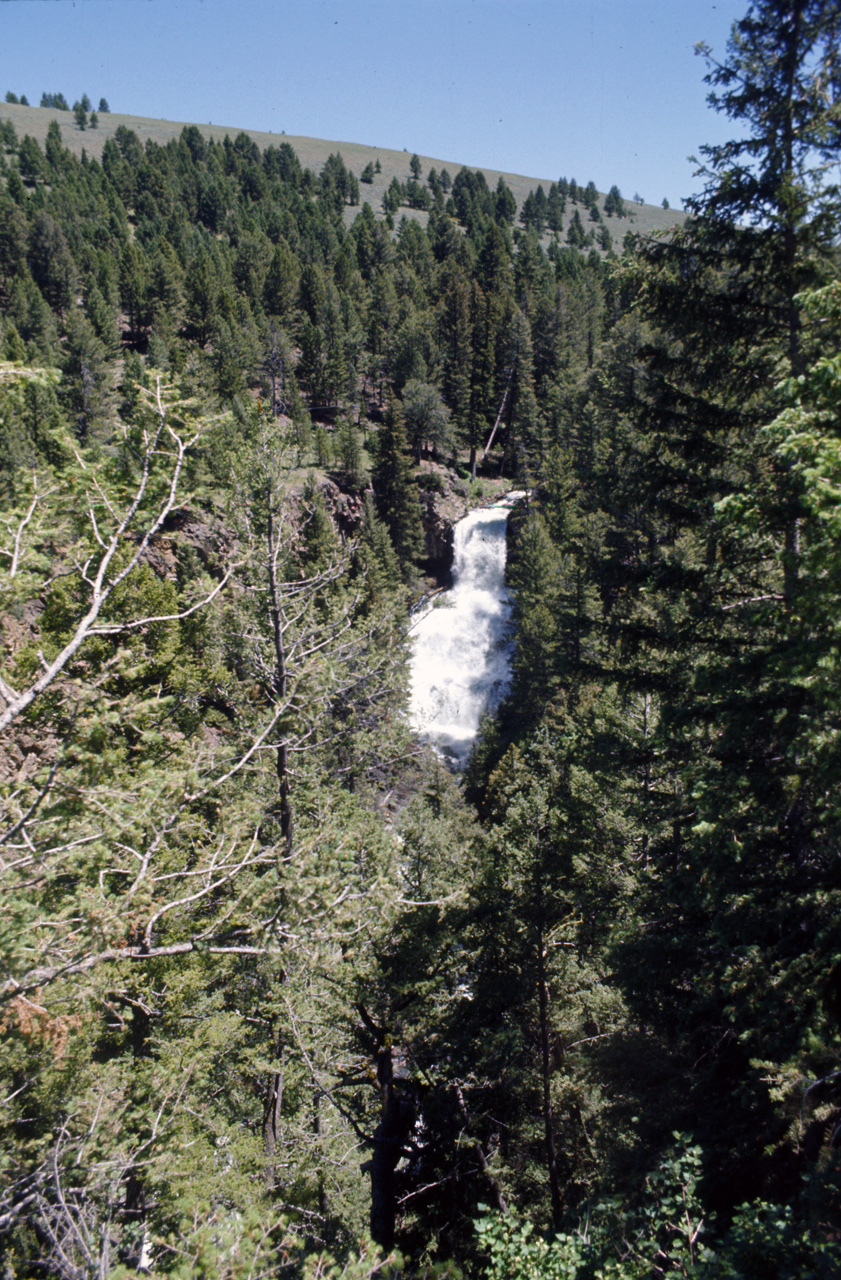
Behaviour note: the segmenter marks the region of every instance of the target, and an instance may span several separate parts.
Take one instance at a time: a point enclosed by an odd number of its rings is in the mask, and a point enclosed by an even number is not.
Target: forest
[[[661,235],[635,235],[621,194],[561,179],[522,202],[471,169],[423,175],[416,155],[376,209],[338,152],[315,174],[285,141],[261,150],[246,133],[216,143],[191,124],[163,145],[119,127],[96,159],[68,150],[54,120],[43,144],[0,117],[0,1271],[4,1280],[177,1279],[650,1280],[664,1275],[739,1280],[831,1279],[841,1273],[841,496],[841,13],[831,0],[752,0],[720,62],[702,47],[711,106],[730,122],[732,141],[703,147],[687,218]],[[458,778],[412,734],[406,716],[411,608],[446,570],[429,529],[443,501],[464,510],[503,488],[527,492],[509,520],[508,580],[513,600],[512,686]]]

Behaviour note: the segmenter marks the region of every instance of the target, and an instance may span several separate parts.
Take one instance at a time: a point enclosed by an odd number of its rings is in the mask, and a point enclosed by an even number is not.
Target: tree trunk
[[[144,1255],[146,1240],[146,1191],[145,1180],[140,1170],[133,1164],[126,1173],[123,1211],[122,1218],[126,1237],[120,1250],[121,1261],[132,1267],[140,1267]],[[134,999],[132,1005],[131,1042],[133,1063],[135,1067],[150,1056],[150,1019],[148,1011],[138,999]],[[139,1109],[145,1111],[145,1099],[136,1099],[140,1104]]]
[[[551,1097],[551,1078],[553,1062],[550,1041],[550,1032],[548,1008],[549,998],[547,981],[545,939],[541,922],[538,931],[537,943],[538,973],[539,1025],[540,1035],[542,1083],[542,1104],[546,1161],[550,1190],[553,1225],[557,1228],[560,1224],[562,1209],[562,1197],[558,1172],[554,1133],[554,1121]]]
[[[284,1084],[283,1057],[283,1047],[279,1049],[281,1057],[281,1070],[272,1074],[270,1078],[268,1093],[264,1109],[263,1132],[266,1151],[270,1167],[273,1163],[278,1141],[281,1131],[281,1119]],[[275,1053],[279,1048],[275,1046]]]
[[[266,489],[266,500],[268,515],[268,565],[270,589],[270,612],[272,623],[275,654],[275,670],[272,690],[281,704],[285,700],[287,693],[287,673],[282,614],[277,578],[277,552],[271,486],[267,480]],[[277,749],[276,766],[280,807],[280,822],[286,856],[291,854],[293,846],[293,815],[290,796],[289,773],[289,749],[285,738],[281,733],[281,739]]]
[[[473,1148],[477,1155],[481,1167],[487,1178],[494,1195],[495,1204],[501,1213],[508,1214],[509,1210],[501,1189],[492,1172],[483,1147],[478,1139],[473,1139]],[[460,1113],[466,1132],[469,1126],[469,1118],[462,1088],[458,1084],[455,1091]]]
[[[396,1169],[415,1120],[415,1111],[410,1101],[395,1089],[393,1070],[392,1043],[388,1027],[376,1025],[360,1004],[358,1010],[365,1025],[374,1038],[377,1051],[377,1082],[380,1099],[380,1120],[371,1139],[373,1150],[372,1157],[363,1167],[371,1176],[371,1200],[370,1227],[373,1240],[387,1251],[393,1247],[395,1237],[397,1209],[397,1186]]]

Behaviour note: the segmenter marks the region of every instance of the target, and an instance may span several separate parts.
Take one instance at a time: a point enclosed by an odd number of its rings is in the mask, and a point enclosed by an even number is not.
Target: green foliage
[[[336,433],[337,454],[346,484],[354,488],[360,488],[364,480],[364,459],[362,443],[359,430],[351,418],[344,418],[337,424]]]
[[[0,409],[0,475],[5,495],[9,498],[27,488],[31,473],[44,464],[59,467],[70,459],[71,450],[60,414],[56,391],[59,380],[57,372],[24,367],[25,352],[19,335],[13,327],[7,332],[5,343],[6,351],[18,355],[17,368],[0,365],[3,393]]]
[[[3,1222],[9,1254],[25,1269],[54,1263],[27,1224],[32,1217],[72,1244],[73,1267],[132,1269],[146,1246],[160,1274],[242,1274],[283,1250],[304,1270],[368,1275],[375,1258],[357,1252],[373,1192],[357,1168],[397,1097],[427,1100],[428,1139],[400,1138],[414,1172],[380,1167],[376,1184],[433,1187],[377,1228],[381,1238],[398,1228],[419,1260],[458,1250],[477,1198],[475,1160],[464,1193],[451,1203],[446,1189],[459,1174],[459,1105],[451,1083],[469,1070],[460,1051],[445,1062],[435,1040],[461,1005],[463,951],[457,944],[476,833],[458,795],[439,778],[426,797],[404,723],[406,588],[423,545],[418,499],[397,400],[385,429],[357,530],[349,503],[338,536],[333,489],[299,484],[295,465],[340,466],[344,483],[364,485],[368,466],[355,402],[361,389],[371,407],[401,389],[418,434],[441,450],[482,435],[507,379],[512,244],[485,221],[511,222],[512,193],[470,181],[482,267],[442,211],[433,233],[407,220],[394,244],[368,209],[348,233],[339,214],[359,193],[340,156],[308,175],[287,144],[260,154],[245,134],[218,146],[190,128],[169,146],[143,145],[124,125],[104,142],[101,165],[75,161],[53,121],[44,149],[5,128],[4,143],[18,150],[0,219],[4,368],[2,491],[5,657],[3,695],[26,700],[5,732],[11,771],[0,772],[12,833],[48,868],[36,890],[6,877],[4,1087],[14,1103],[4,1121]],[[386,1041],[409,1044],[418,1069],[395,1094],[375,1083]],[[444,245],[455,247],[451,337],[442,378],[439,265]],[[335,431],[311,430],[312,405],[336,405]],[[425,206],[430,198],[415,178],[389,198]],[[528,341],[520,331],[518,380],[529,386]],[[498,439],[521,429],[522,415],[500,424]],[[105,564],[106,600],[90,585]],[[190,492],[169,506],[174,478]],[[158,392],[155,370],[179,385]],[[453,183],[441,173],[438,204]]]
[[[405,187],[395,175],[392,179],[383,198],[383,209],[388,214],[394,214],[405,200]]]
[[[483,1274],[489,1280],[607,1280],[643,1280],[653,1274],[680,1275],[705,1280],[721,1277],[743,1280],[797,1276],[830,1277],[840,1261],[837,1241],[794,1227],[790,1209],[756,1201],[742,1207],[726,1230],[718,1231],[705,1218],[697,1192],[702,1153],[683,1139],[680,1146],[648,1177],[639,1203],[629,1211],[616,1202],[601,1202],[568,1228],[548,1236],[536,1233],[530,1223],[498,1214],[477,1220],[476,1229],[488,1261]]]
[[[333,451],[332,440],[325,427],[319,423],[315,433],[315,447],[316,457],[319,467],[327,469],[332,465],[333,455]]]
[[[44,167],[44,157],[36,140],[27,134],[21,139],[18,149],[18,171],[22,179],[30,185],[35,185],[43,175]]]
[[[406,580],[412,577],[415,562],[420,555],[423,544],[420,507],[416,486],[412,483],[407,455],[407,440],[402,410],[395,400],[389,407],[387,425],[380,431],[377,446],[377,458],[372,476],[378,515],[387,527]]]
[[[67,111],[70,109],[64,96],[62,93],[47,93],[45,92],[41,94],[40,107],[46,107],[59,110]]]
[[[355,555],[360,575],[364,581],[364,590],[369,606],[374,607],[383,603],[391,596],[400,592],[401,584],[400,565],[386,528],[377,516],[370,491],[364,497],[362,528]]]
[[[17,1274],[128,1274],[149,1258],[154,1274],[456,1274],[446,1259],[479,1266],[469,1226],[483,1200],[517,1210],[483,1227],[491,1276],[834,1275],[839,1208],[832,1153],[839,1120],[838,740],[839,330],[834,107],[835,6],[752,4],[709,82],[740,136],[704,152],[706,186],[681,229],[613,256],[595,185],[561,179],[523,201],[478,171],[387,173],[383,219],[358,202],[358,183],[337,154],[312,173],[286,144],[261,151],[245,133],[218,143],[191,126],[164,146],[119,126],[96,161],[75,159],[54,120],[42,146],[0,124],[7,186],[0,196],[0,589],[3,842],[1,1225],[6,1264]],[[512,690],[480,740],[461,788],[416,750],[405,723],[407,596],[425,546],[412,458],[430,447],[454,462],[476,497],[509,476],[530,492],[510,520],[508,585],[513,599]],[[444,479],[424,491],[439,511],[457,505]],[[602,203],[606,218],[628,215],[616,186]],[[393,222],[406,202],[426,215]]]
[[[446,454],[452,443],[452,433],[450,423],[450,412],[434,386],[414,378],[408,380],[404,387],[401,399],[408,440],[418,459],[428,446],[432,445],[436,454]]]
[[[604,211],[609,216],[623,217],[627,215],[623,199],[618,186],[612,186],[605,199],[604,204]]]
[[[0,145],[7,151],[11,152],[17,150],[17,137],[14,125],[10,120],[0,121]]]

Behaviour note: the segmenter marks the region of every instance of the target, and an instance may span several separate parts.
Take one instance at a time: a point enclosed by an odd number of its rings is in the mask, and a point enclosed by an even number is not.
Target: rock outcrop
[[[420,492],[421,509],[425,535],[425,565],[427,573],[440,585],[448,585],[453,559],[453,527],[468,512],[468,486],[443,465],[425,459],[420,464],[416,477]]]

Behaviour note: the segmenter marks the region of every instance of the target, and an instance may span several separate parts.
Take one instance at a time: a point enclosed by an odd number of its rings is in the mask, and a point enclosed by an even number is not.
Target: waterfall
[[[416,617],[412,627],[413,651],[411,666],[410,720],[416,732],[428,740],[458,771],[464,767],[484,713],[497,707],[510,682],[508,627],[511,603],[505,585],[506,527],[510,509],[523,494],[514,491],[493,506],[472,511],[454,527],[453,587],[440,595]]]

